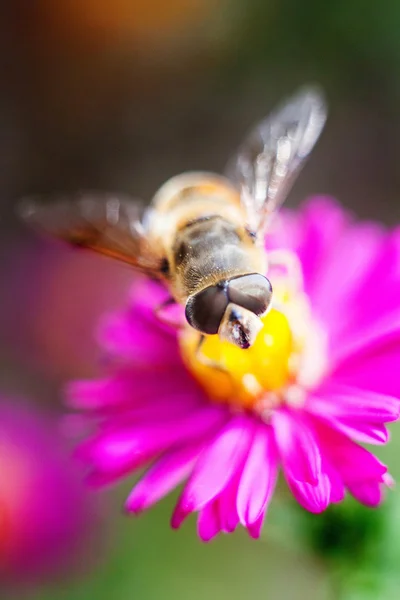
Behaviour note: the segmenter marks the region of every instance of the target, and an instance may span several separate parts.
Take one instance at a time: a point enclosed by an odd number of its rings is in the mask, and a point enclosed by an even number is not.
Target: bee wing
[[[326,120],[326,107],[323,96],[317,88],[306,87],[282,104],[269,116],[255,127],[247,137],[228,167],[228,175],[240,190],[242,201],[248,213],[250,226],[259,234],[263,234],[269,218],[283,203],[291,187],[305,160],[319,138]]]
[[[99,253],[122,261],[141,271],[153,276],[159,276],[163,258],[160,252],[148,237],[142,217],[147,213],[140,202],[117,195],[87,192],[76,196],[48,199],[46,203],[42,197],[27,198],[21,202],[20,213],[24,220],[42,231],[76,246],[90,249]]]

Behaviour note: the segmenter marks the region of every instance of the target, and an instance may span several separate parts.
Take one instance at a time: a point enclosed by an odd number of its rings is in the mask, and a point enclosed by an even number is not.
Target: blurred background
[[[168,177],[189,169],[221,170],[248,128],[268,113],[274,104],[306,82],[317,82],[325,89],[331,112],[325,132],[288,200],[292,206],[313,193],[331,194],[363,218],[381,220],[392,226],[400,220],[400,3],[396,0],[217,0],[16,0],[2,4],[0,23],[0,393],[0,411],[18,412],[0,432],[0,447],[8,458],[18,448],[12,467],[27,463],[39,477],[25,489],[38,492],[43,460],[34,454],[40,430],[61,412],[61,386],[68,379],[95,374],[99,368],[94,326],[102,312],[123,306],[132,276],[129,270],[96,257],[76,254],[35,237],[15,217],[15,204],[21,196],[39,193],[75,191],[84,188],[127,192],[148,200]],[[79,487],[80,473],[71,473],[76,491],[69,506],[52,497],[59,510],[52,522],[41,522],[36,513],[7,515],[7,502],[14,498],[6,470],[0,471],[0,598],[99,599],[137,597],[142,599],[265,598],[398,598],[400,580],[398,576],[400,507],[396,491],[381,511],[366,510],[349,503],[322,517],[308,518],[283,495],[275,501],[261,542],[253,542],[242,531],[205,547],[196,540],[193,520],[179,533],[169,531],[168,521],[173,499],[169,498],[139,520],[126,519],[119,508],[131,482],[95,498]],[[49,567],[48,548],[70,550],[52,570],[39,568],[32,575],[16,551],[14,564],[7,563],[7,540],[14,540],[23,555],[28,533],[15,533],[15,521],[27,525],[32,521],[53,535],[34,550]],[[380,453],[399,477],[400,435],[394,435],[391,445]],[[64,472],[73,468],[64,447],[57,453],[57,470]],[[62,531],[55,526],[67,511],[75,516]],[[20,434],[17,424],[25,419],[36,434]],[[46,439],[43,448],[54,448],[60,441]],[[50,483],[62,491],[70,482]],[[29,496],[17,495],[23,505]]]

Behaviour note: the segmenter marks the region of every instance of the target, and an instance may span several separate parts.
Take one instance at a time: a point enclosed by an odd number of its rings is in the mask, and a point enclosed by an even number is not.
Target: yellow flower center
[[[180,336],[180,345],[183,358],[188,369],[212,399],[239,408],[252,410],[262,415],[283,402],[298,404],[302,402],[305,389],[321,375],[323,368],[321,361],[323,354],[322,338],[311,318],[309,303],[304,293],[293,289],[287,278],[282,277],[273,282],[274,294],[274,305],[267,315],[262,318],[263,327],[257,337],[255,342],[249,349],[243,350],[234,345],[219,339],[218,335],[208,336],[198,352],[199,334],[190,328],[185,329]]]

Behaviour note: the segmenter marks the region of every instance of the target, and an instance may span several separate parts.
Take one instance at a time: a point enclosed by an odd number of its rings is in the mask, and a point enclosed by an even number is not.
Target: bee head
[[[272,296],[272,286],[267,278],[259,274],[247,274],[237,277],[222,281],[215,285],[209,286],[188,298],[185,311],[187,321],[191,326],[205,334],[213,335],[218,333],[222,339],[230,342],[242,348],[248,348],[253,344],[258,333],[262,327],[260,317],[266,313],[270,307]]]

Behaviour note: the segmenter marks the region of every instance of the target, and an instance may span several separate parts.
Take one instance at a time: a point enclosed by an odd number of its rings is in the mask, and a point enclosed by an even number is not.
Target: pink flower
[[[106,484],[151,463],[128,497],[125,509],[136,514],[148,508],[182,482],[186,482],[172,518],[172,526],[177,528],[190,513],[198,511],[198,535],[206,542],[220,532],[232,532],[240,522],[253,537],[259,536],[280,468],[293,495],[306,510],[317,513],[342,500],[346,490],[362,503],[372,506],[380,504],[383,486],[392,482],[385,465],[358,443],[383,444],[389,439],[385,424],[399,417],[400,311],[400,229],[389,234],[373,223],[357,223],[330,199],[318,198],[307,203],[299,213],[284,213],[266,241],[268,251],[283,249],[297,267],[297,279],[278,266],[269,272],[277,304],[264,320],[264,328],[252,348],[243,351],[218,341],[217,336],[209,337],[203,351],[210,359],[220,361],[231,375],[200,363],[193,350],[196,338],[189,328],[178,334],[155,318],[154,310],[166,293],[151,282],[135,286],[127,312],[110,317],[100,330],[101,343],[110,357],[109,373],[101,380],[73,382],[68,391],[70,405],[93,414],[99,425],[95,435],[79,447],[79,453],[92,467],[90,478],[93,484]]]
[[[67,567],[71,567],[78,556],[82,557],[83,542],[93,520],[95,504],[89,501],[87,492],[75,464],[71,462],[60,441],[60,435],[54,420],[35,413],[32,409],[1,398],[0,405],[0,585],[12,583],[24,584],[43,577],[52,576]]]

